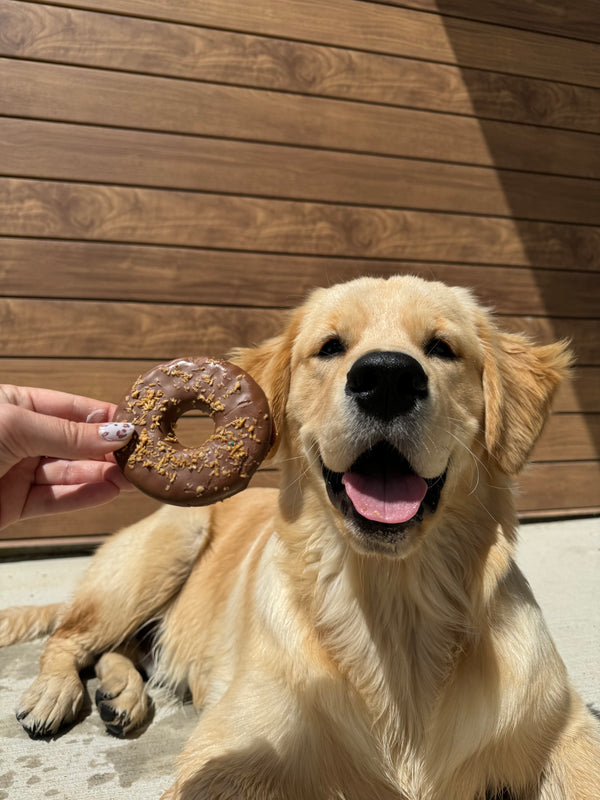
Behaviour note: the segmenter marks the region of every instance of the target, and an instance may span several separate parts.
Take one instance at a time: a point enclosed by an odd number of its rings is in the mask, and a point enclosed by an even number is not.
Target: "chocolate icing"
[[[139,378],[118,406],[113,421],[127,421],[134,424],[136,431],[127,445],[115,453],[115,459],[126,477],[141,491],[166,503],[187,506],[205,505],[223,499],[244,489],[255,471],[266,456],[271,446],[272,424],[268,403],[260,386],[244,371],[231,363],[216,359],[191,357],[177,359],[157,366]],[[173,427],[181,415],[192,409],[207,411],[215,424],[214,433],[199,447],[186,447],[178,441]]]

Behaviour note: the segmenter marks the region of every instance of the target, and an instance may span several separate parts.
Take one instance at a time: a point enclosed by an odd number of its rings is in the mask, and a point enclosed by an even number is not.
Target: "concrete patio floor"
[[[43,642],[37,641],[0,650],[0,800],[40,800],[47,797],[63,800],[155,800],[172,782],[175,761],[198,718],[190,705],[182,705],[168,696],[154,696],[156,714],[147,729],[134,738],[119,740],[107,734],[93,704],[97,681],[91,677],[86,683],[89,701],[83,721],[53,741],[30,740],[14,717],[14,710],[20,696],[35,676]],[[575,685],[587,703],[598,712],[600,707],[600,521],[595,519],[524,525],[521,531],[518,561],[531,584]],[[89,561],[88,556],[0,563],[0,608],[22,604],[42,604],[67,599],[77,579]]]

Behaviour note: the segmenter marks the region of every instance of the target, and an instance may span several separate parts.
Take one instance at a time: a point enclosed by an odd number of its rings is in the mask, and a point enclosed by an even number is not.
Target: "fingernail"
[[[98,423],[106,421],[107,413],[105,409],[98,409],[93,411],[87,416],[86,421],[88,423]]]
[[[99,431],[101,437],[107,441],[113,442],[116,441],[124,441],[131,436],[135,429],[133,424],[125,422],[112,422],[100,426]]]

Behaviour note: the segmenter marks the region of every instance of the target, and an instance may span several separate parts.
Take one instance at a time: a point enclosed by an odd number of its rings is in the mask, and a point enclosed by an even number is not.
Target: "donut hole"
[[[214,432],[215,428],[215,424],[211,417],[195,409],[188,411],[177,419],[170,429],[180,445],[185,448],[200,448]]]

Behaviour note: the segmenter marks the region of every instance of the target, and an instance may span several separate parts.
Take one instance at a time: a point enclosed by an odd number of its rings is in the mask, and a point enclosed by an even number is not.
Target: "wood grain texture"
[[[0,300],[0,328],[3,332],[3,354],[20,357],[127,358],[163,361],[195,354],[207,354],[222,358],[233,346],[254,344],[279,331],[283,323],[284,312],[272,310],[242,309],[228,307],[96,302],[90,301],[33,300]]]
[[[521,266],[535,265],[560,269],[597,270],[600,266],[600,228],[494,218],[464,215],[345,206],[233,196],[16,179],[0,179],[0,235],[99,240],[313,255],[498,264]]]
[[[321,0],[318,14],[314,14],[314,0],[240,0],[223,4],[222,0],[171,0],[168,5],[159,0],[80,0],[77,7],[198,25],[305,41],[392,55],[399,55],[515,74],[592,86],[600,86],[600,67],[595,46],[591,43],[545,36],[537,33],[447,17],[375,3],[348,3],[344,0]]]
[[[118,403],[129,390],[139,375],[144,374],[156,365],[156,361],[152,359],[123,359],[55,358],[0,358],[0,369],[1,383],[25,386],[32,386],[66,392],[107,402]],[[213,355],[210,353],[190,353],[190,355]]]
[[[597,276],[583,272],[443,263],[316,257],[139,245],[15,238],[0,239],[0,296],[9,296],[113,300],[118,287],[118,300],[269,307],[294,307],[302,302],[314,287],[331,285],[363,276],[388,277],[395,274],[414,274],[428,280],[437,280],[471,289],[480,301],[500,314],[593,318],[600,306],[600,281]]]
[[[497,0],[480,0],[475,4],[468,0],[384,0],[387,4],[401,6],[479,21],[500,24],[565,37],[600,42],[600,20],[597,3],[593,0],[579,0],[575,3],[570,0]]]
[[[556,414],[551,417],[541,437],[534,450],[531,458],[532,462],[581,461],[596,459],[600,446],[600,413],[586,415],[578,414]]]
[[[526,468],[519,480],[520,492],[517,498],[517,505],[520,511],[526,513],[530,516],[542,512],[546,515],[551,512],[558,514],[567,513],[571,510],[578,514],[597,513],[600,509],[600,465],[597,460],[588,462],[560,462],[540,464],[533,464]]]
[[[600,413],[600,369],[593,367],[586,368],[574,367],[572,375],[572,379],[564,384],[558,391],[555,403],[555,408],[560,411],[575,411]]]
[[[251,90],[244,88],[5,59],[0,59],[0,69],[3,79],[0,89],[0,104],[6,115],[222,137],[385,155],[391,155],[591,178],[600,177],[600,159],[597,135],[377,105],[278,92]]]
[[[0,3],[0,54],[29,59],[198,80],[377,103],[592,132],[600,132],[599,90],[451,65],[294,41],[80,10],[14,1]]]
[[[13,176],[167,188],[331,202],[481,214],[592,225],[600,221],[600,181],[596,181],[467,166],[291,147],[125,130],[7,118],[0,118],[0,160],[6,173]]]

